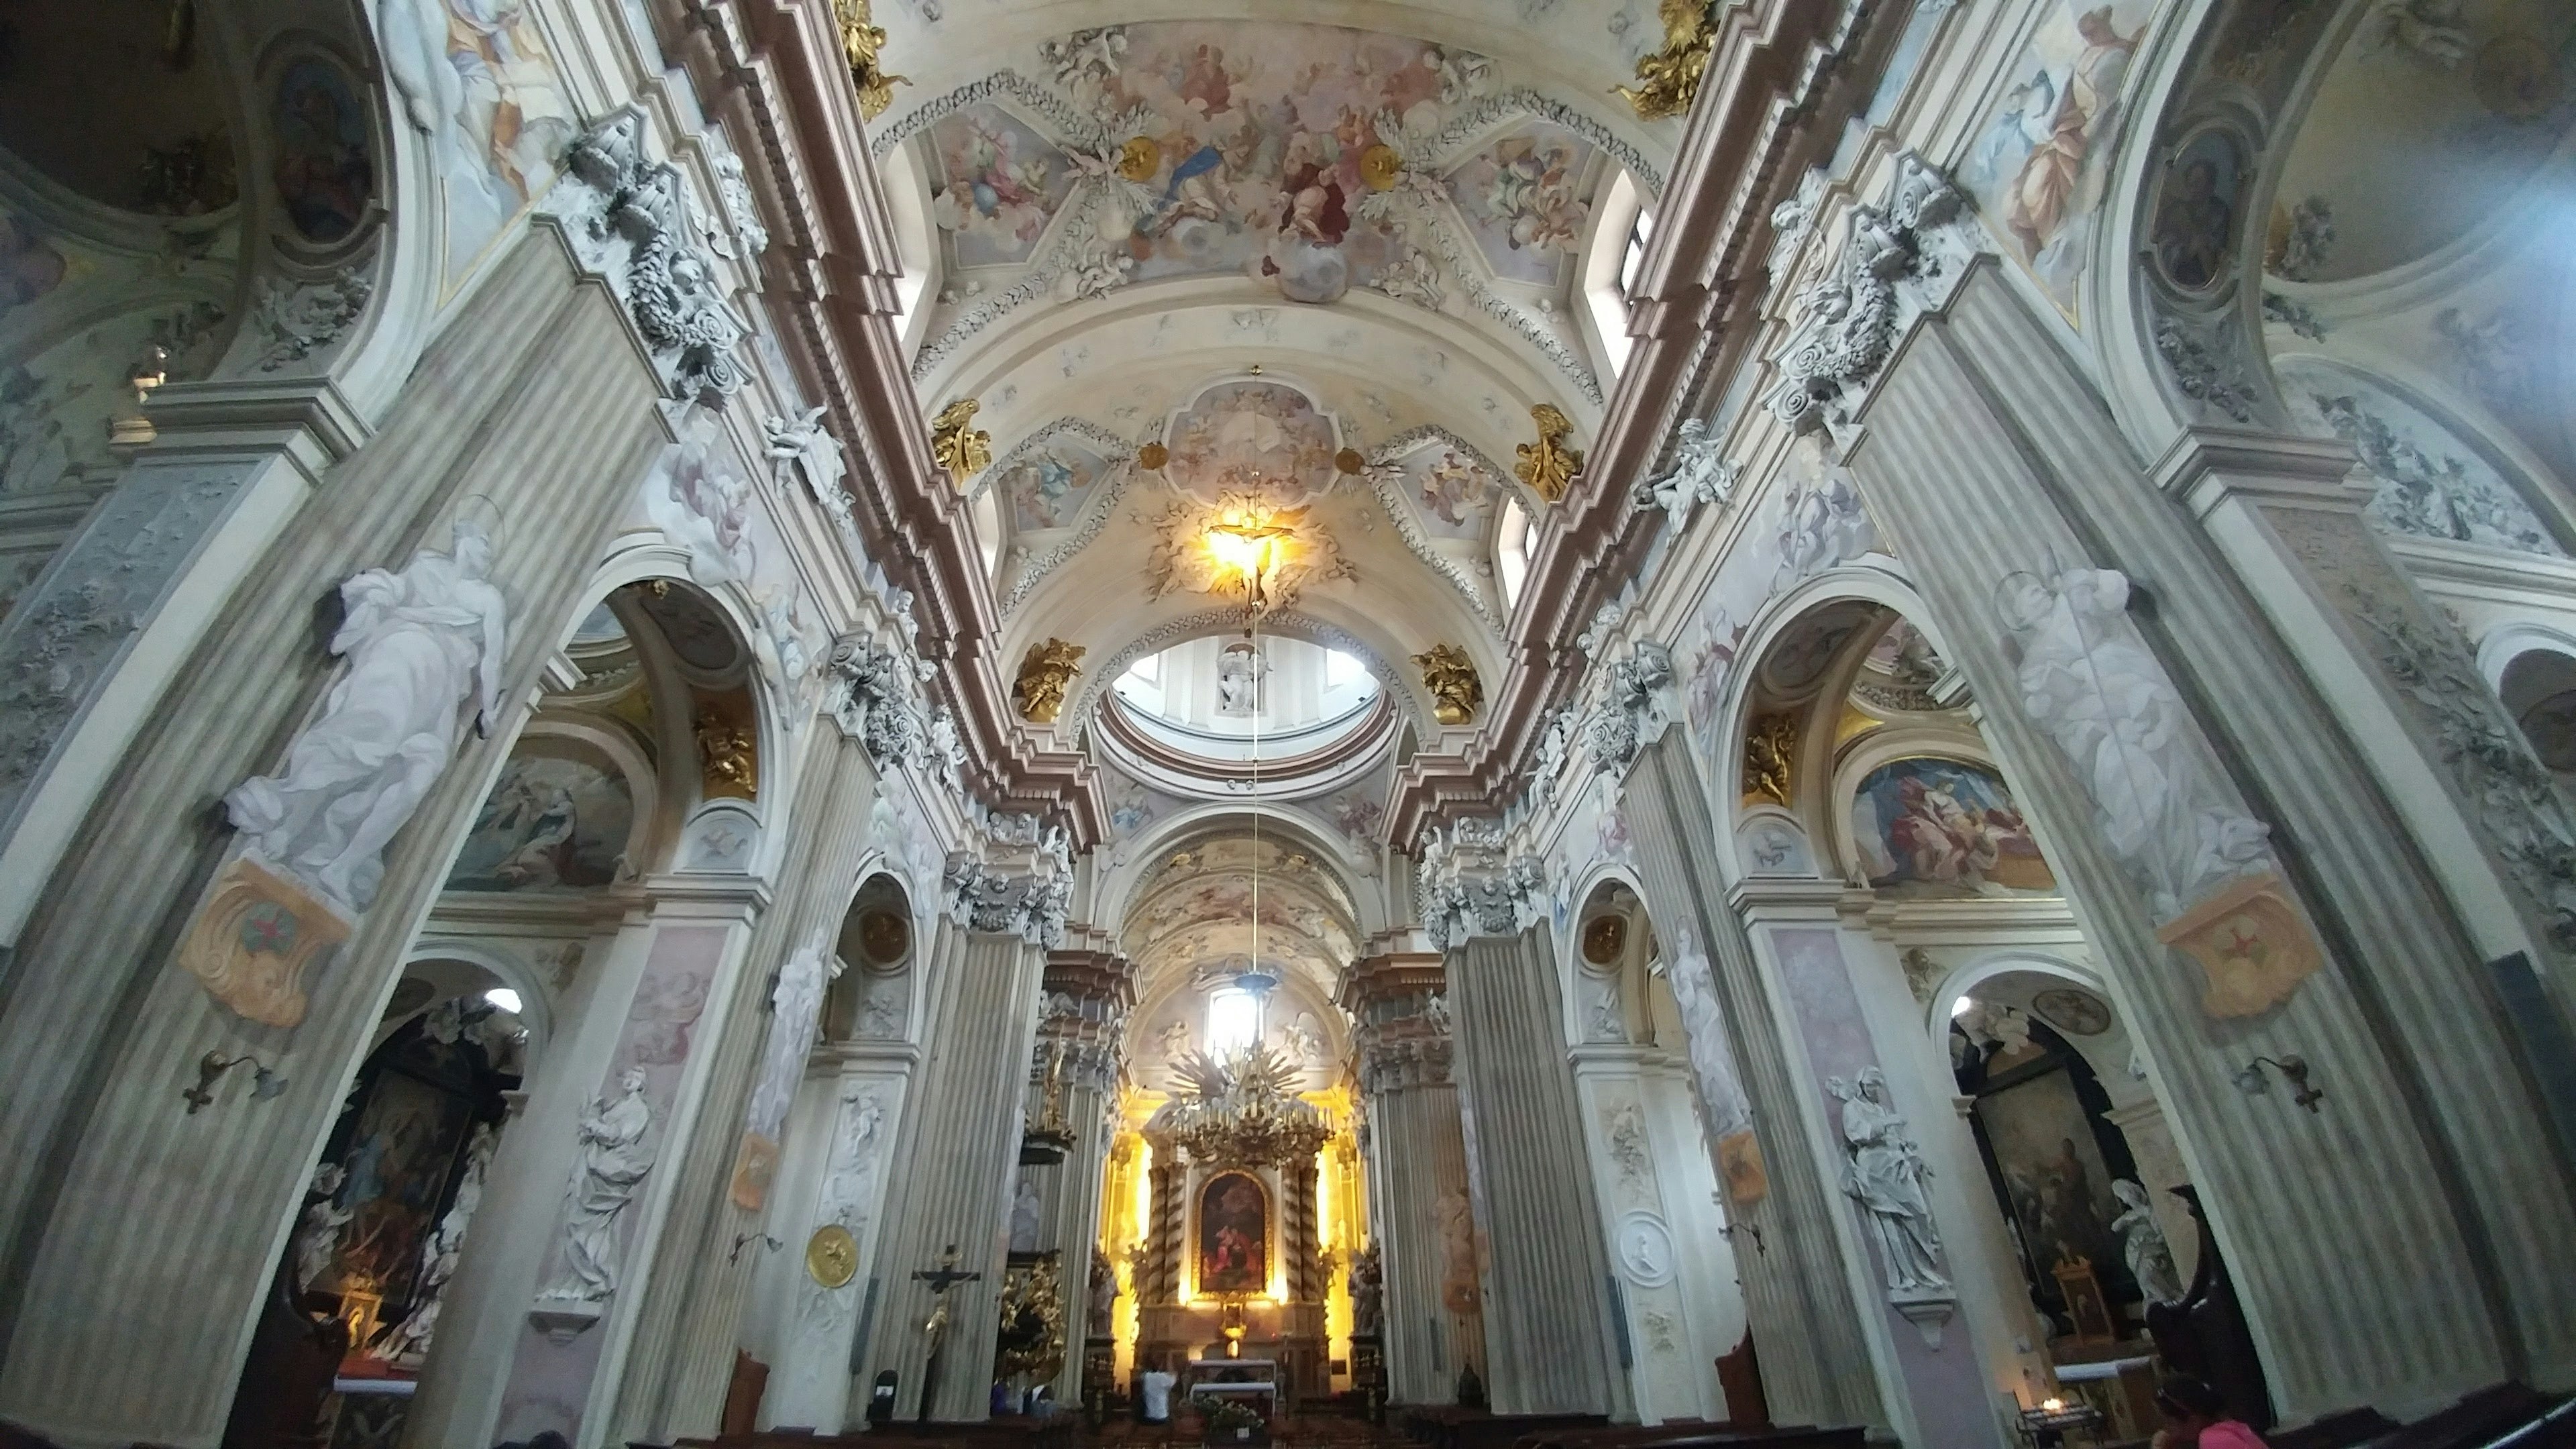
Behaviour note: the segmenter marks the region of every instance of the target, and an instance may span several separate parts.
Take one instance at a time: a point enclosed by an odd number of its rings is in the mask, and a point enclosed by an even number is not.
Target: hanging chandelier
[[[1289,1165],[1311,1158],[1333,1135],[1321,1112],[1295,1094],[1300,1070],[1266,1045],[1256,1042],[1223,1059],[1196,1051],[1178,1063],[1179,1097],[1162,1115],[1173,1140],[1187,1150],[1192,1160],[1213,1165]]]

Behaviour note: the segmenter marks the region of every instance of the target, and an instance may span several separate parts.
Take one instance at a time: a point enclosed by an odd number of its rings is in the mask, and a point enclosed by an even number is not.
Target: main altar
[[[1171,1369],[1188,1383],[1275,1382],[1279,1406],[1332,1391],[1327,1308],[1332,1266],[1320,1248],[1318,1205],[1319,1153],[1336,1135],[1325,1114],[1296,1095],[1297,1070],[1258,1043],[1223,1061],[1197,1053],[1177,1066],[1177,1094],[1145,1121],[1141,1133],[1150,1150],[1144,1228],[1134,1259],[1137,1318],[1134,1363]]]

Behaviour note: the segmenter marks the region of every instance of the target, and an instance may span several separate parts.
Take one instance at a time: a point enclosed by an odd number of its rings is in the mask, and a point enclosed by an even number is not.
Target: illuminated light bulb
[[[498,987],[488,990],[484,995],[485,1002],[500,1012],[515,1014],[520,1012],[523,1004],[522,999],[516,991],[508,988]]]

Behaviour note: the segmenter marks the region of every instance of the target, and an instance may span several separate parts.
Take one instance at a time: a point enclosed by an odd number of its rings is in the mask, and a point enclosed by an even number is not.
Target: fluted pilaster
[[[1990,267],[1971,279],[1946,320],[1927,325],[1883,384],[1853,466],[1946,633],[1951,659],[1987,706],[1985,724],[2112,979],[2113,994],[2146,1052],[2246,1304],[2279,1407],[2291,1417],[2365,1400],[2401,1407],[2445,1398],[2505,1374],[2568,1361],[2571,1304],[2540,1286],[2576,1277],[2576,1233],[2565,1171],[2492,1012],[2465,1005],[2488,998],[2477,949],[2319,681],[2336,677],[2331,656],[2296,652],[2248,595],[2255,588],[2312,617],[2317,582],[2288,589],[2241,557],[2235,573],[2191,515],[2158,490],[2079,374],[2029,362],[2047,327]],[[2270,831],[2288,894],[2315,930],[2327,961],[2283,1002],[2250,1016],[2215,1017],[2204,1007],[2205,967],[2157,939],[2164,917],[2105,838],[2087,775],[2020,706],[2019,660],[2006,654],[1994,598],[1999,582],[2081,566],[2118,569],[2153,588],[2153,608],[2123,615],[2172,681],[2194,742]],[[2249,1097],[2235,1082],[2253,1056],[2303,1055],[2330,1096],[2320,1113],[2301,1112],[2279,1092]],[[2362,689],[2383,687],[2347,656],[2343,667]],[[2235,542],[2253,519],[2229,522]]]
[[[1543,931],[1533,928],[1511,937],[1471,936],[1447,954],[1458,1080],[1474,1116],[1475,1150],[1469,1165],[1485,1215],[1483,1241],[1492,1255],[1484,1317],[1492,1405],[1498,1413],[1621,1412],[1629,1402],[1608,1298],[1609,1258],[1588,1175],[1573,1166],[1588,1157],[1561,1027],[1552,949]]]
[[[307,497],[273,496],[267,506],[293,512],[262,559],[226,600],[106,783],[15,945],[0,1038],[13,1087],[0,1104],[0,1318],[0,1417],[65,1442],[210,1446],[219,1440],[260,1302],[316,1156],[419,921],[508,746],[515,720],[487,740],[468,739],[386,854],[382,886],[349,942],[306,977],[307,1015],[292,1032],[251,1025],[223,1010],[173,958],[173,947],[226,844],[194,807],[277,765],[283,744],[339,668],[313,644],[314,601],[359,569],[400,564],[422,545],[441,546],[456,501],[476,493],[498,505],[493,574],[511,609],[503,699],[526,700],[659,436],[651,403],[658,392],[605,292],[576,286],[559,240],[536,233],[504,256],[426,356],[378,434]],[[258,1102],[228,1083],[215,1106],[188,1116],[178,1099],[207,1051],[255,1052],[286,1084],[282,1095]],[[235,441],[261,432],[248,414],[228,422]],[[186,1372],[136,1372],[135,1364],[186,1365]]]
[[[779,964],[820,927],[834,934],[849,903],[846,894],[870,845],[869,810],[876,775],[856,743],[830,728],[805,731],[805,755],[787,811],[791,840],[778,868],[778,893],[753,934],[746,970],[735,977],[731,1017],[765,1026],[729,1032],[716,1043],[698,1130],[682,1160],[664,1164],[677,1175],[673,1209],[654,1245],[644,1301],[620,1382],[613,1429],[615,1439],[654,1442],[715,1434],[731,1375],[746,1291],[759,1261],[729,1250],[738,1235],[759,1232],[765,1216],[743,1210],[728,1193],[743,1134],[742,1120],[769,1033],[788,1028],[761,1012]]]
[[[879,1271],[879,1306],[868,1332],[865,1378],[889,1368],[898,1373],[900,1414],[908,1417],[918,1411],[929,1350],[924,1330],[937,1300],[912,1274],[936,1267],[945,1248],[955,1245],[960,1269],[984,1275],[951,1289],[942,1376],[930,1417],[948,1422],[987,1418],[1011,1191],[1029,1086],[1029,1060],[1045,953],[1019,936],[970,931],[943,921],[931,949],[932,1003],[924,1039],[928,1044],[898,1160]]]
[[[1762,1244],[1762,1251],[1736,1255],[1753,1337],[1765,1350],[1760,1361],[1766,1399],[1777,1422],[1889,1423],[1876,1378],[1831,1214],[1838,1210],[1838,1189],[1820,1174],[1800,1128],[1799,1081],[1776,1027],[1772,996],[1737,917],[1725,900],[1715,838],[1699,781],[1678,734],[1667,734],[1641,753],[1621,799],[1635,841],[1642,896],[1664,942],[1676,957],[1703,947],[1750,1117],[1764,1185],[1748,1199],[1731,1186],[1725,1206],[1728,1222]],[[1703,1120],[1731,1115],[1729,1105],[1702,1101]]]
[[[1039,1027],[1035,1073],[1042,1084],[1051,1072],[1061,1085],[1063,1119],[1075,1134],[1062,1163],[1043,1173],[1041,1247],[1060,1251],[1066,1338],[1065,1362],[1051,1380],[1059,1405],[1079,1402],[1086,1388],[1081,1377],[1089,1325],[1091,1261],[1098,1248],[1104,1184],[1115,1129],[1121,1036],[1135,993],[1125,959],[1096,952],[1060,950],[1049,954],[1045,977],[1046,1000]]]

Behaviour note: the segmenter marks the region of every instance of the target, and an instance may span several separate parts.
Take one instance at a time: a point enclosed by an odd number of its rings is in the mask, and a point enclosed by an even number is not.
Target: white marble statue
[[[1115,1307],[1119,1292],[1115,1269],[1106,1254],[1094,1247],[1090,1271],[1088,1320],[1087,1333],[1092,1338],[1105,1338],[1113,1335]]]
[[[799,476],[817,500],[829,506],[847,467],[842,443],[821,423],[826,408],[818,406],[798,417],[772,416],[763,421],[764,451],[771,463],[774,482],[783,489]]]
[[[1217,713],[1227,715],[1253,715],[1260,709],[1260,678],[1269,671],[1257,648],[1239,643],[1220,651],[1217,663]]]
[[[1749,1106],[1734,1071],[1722,1011],[1715,995],[1712,968],[1688,927],[1676,933],[1672,958],[1661,967],[1682,1019],[1687,1055],[1691,1063],[1710,1139],[1721,1138],[1750,1126]]]
[[[1723,439],[1714,433],[1705,419],[1691,418],[1681,423],[1673,448],[1673,465],[1666,473],[1649,479],[1638,491],[1637,503],[1659,508],[1677,523],[1686,518],[1701,503],[1722,504],[1732,494],[1739,472],[1723,455]]]
[[[746,1124],[747,1131],[777,1142],[820,1025],[820,1012],[827,982],[839,976],[844,965],[833,951],[828,931],[820,929],[781,966],[772,997],[772,1020],[760,1070],[751,1095]]]
[[[577,1133],[582,1160],[567,1199],[561,1273],[540,1295],[541,1301],[599,1304],[614,1294],[617,1280],[616,1224],[655,1163],[655,1150],[644,1143],[652,1124],[652,1108],[645,1096],[647,1077],[642,1067],[630,1067],[621,1075],[616,1095],[599,1097],[582,1115]]]
[[[493,544],[478,523],[458,521],[447,554],[422,549],[400,572],[366,569],[340,586],[345,615],[329,646],[351,666],[326,696],[322,712],[294,739],[283,774],[246,779],[224,798],[230,818],[259,862],[290,874],[353,915],[370,906],[382,879],[382,852],[425,797],[456,751],[467,718],[486,736],[498,724],[506,619],[505,597],[487,578]]]
[[[2023,709],[2052,739],[2074,767],[2094,802],[2106,844],[2148,884],[2157,919],[2170,919],[2228,880],[2269,867],[2265,825],[2245,815],[2201,758],[2195,726],[2176,688],[2126,612],[2130,581],[2116,570],[2069,569],[2046,581],[2025,573],[2007,580],[1996,605],[2000,620],[2020,642],[2019,684]]]
[[[2110,1223],[2110,1230],[2121,1237],[2126,1262],[2147,1303],[2178,1303],[2186,1294],[2170,1246],[2150,1207],[2147,1190],[2137,1180],[2115,1179],[2110,1186],[2125,1210]]]
[[[1023,1173],[1018,1180],[1009,1219],[1008,1251],[1026,1253],[1039,1251],[1042,1207],[1039,1191],[1034,1179]]]
[[[1862,1069],[1853,1083],[1836,1077],[1828,1082],[1828,1091],[1843,1103],[1839,1126],[1849,1157],[1842,1189],[1862,1207],[1878,1246],[1891,1297],[1919,1297],[1950,1292],[1938,1231],[1927,1195],[1928,1170],[1902,1116],[1891,1105],[1883,1073],[1874,1066]]]

